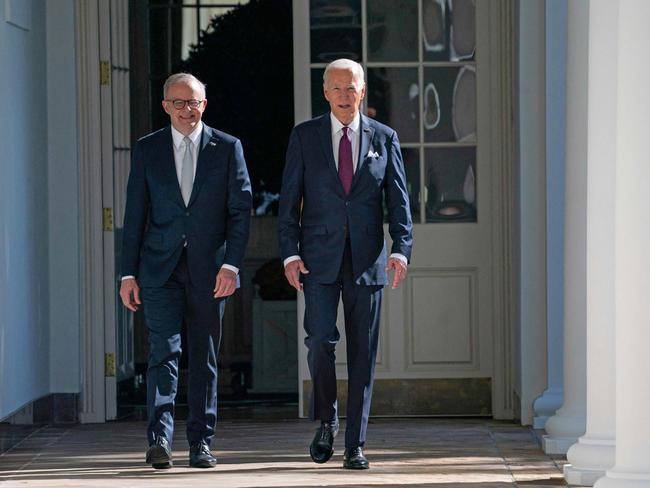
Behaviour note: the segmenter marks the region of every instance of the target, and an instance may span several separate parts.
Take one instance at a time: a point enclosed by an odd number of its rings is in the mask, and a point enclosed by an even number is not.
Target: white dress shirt
[[[171,129],[173,145],[175,167],[178,181],[180,188],[181,182],[181,175],[183,162],[185,151],[185,144],[182,140],[186,137],[172,126]],[[196,128],[187,136],[191,141],[190,149],[193,168],[193,181],[196,174],[196,170],[202,131],[203,129],[203,124],[200,120]]]
[[[185,151],[184,135],[177,130],[172,126],[171,128],[173,147],[175,168],[178,182],[180,188],[181,182],[181,175],[183,162]],[[187,136],[191,140],[191,144],[190,148],[193,167],[193,181],[196,174],[197,163],[198,159],[199,149],[203,127],[203,124],[200,120],[196,128]],[[240,271],[237,267],[223,263],[222,268],[229,269],[236,274]],[[122,280],[131,279],[136,277],[128,275],[122,277]]]
[[[348,138],[351,144],[353,163],[353,172],[356,173],[359,158],[360,138],[360,115],[358,112],[348,127]],[[343,134],[344,125],[330,112],[332,135],[332,143],[333,153],[337,171],[338,171],[338,163],[340,141]],[[408,266],[408,259],[403,255],[399,253],[393,253],[389,257],[398,259]],[[288,256],[284,261],[284,266],[293,261],[302,259],[299,255]]]

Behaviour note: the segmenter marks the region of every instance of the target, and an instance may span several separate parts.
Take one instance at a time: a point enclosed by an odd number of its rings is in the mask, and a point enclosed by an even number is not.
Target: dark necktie
[[[352,151],[351,142],[347,135],[348,131],[348,127],[342,127],[343,134],[340,140],[338,160],[338,174],[346,196],[350,190],[353,178],[353,170]]]

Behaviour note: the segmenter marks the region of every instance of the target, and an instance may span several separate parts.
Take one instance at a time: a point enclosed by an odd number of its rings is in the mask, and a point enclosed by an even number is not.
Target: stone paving
[[[267,421],[221,421],[212,447],[220,462],[214,470],[189,469],[183,423],[178,422],[174,443],[174,469],[157,472],[143,463],[145,422],[117,422],[103,424],[41,427],[0,456],[0,487],[6,487],[184,487],[245,488],[252,487],[411,487],[462,488],[566,486],[560,470],[565,459],[546,456],[538,446],[535,435],[530,429],[506,422],[474,419],[372,419],[366,451],[372,469],[365,471],[342,470],[343,430],[336,440],[334,457],[325,465],[317,465],[310,461],[307,448],[317,424],[303,420]]]

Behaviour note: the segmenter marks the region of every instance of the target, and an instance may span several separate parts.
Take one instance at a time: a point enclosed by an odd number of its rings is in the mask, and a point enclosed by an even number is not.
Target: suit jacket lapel
[[[333,153],[332,142],[332,131],[330,115],[329,113],[323,116],[321,125],[319,129],[319,137],[324,156],[331,173],[336,180],[337,183],[336,187],[338,192],[343,193],[343,188],[340,182]]]
[[[167,180],[170,187],[172,196],[182,205],[184,204],[176,170],[174,154],[173,140],[170,125],[165,130],[163,137],[164,143],[159,147],[160,154],[161,168],[163,172],[165,180]]]
[[[372,139],[374,135],[374,129],[369,125],[370,123],[369,119],[365,116],[361,114],[360,127],[360,147],[357,167],[352,181],[351,192],[358,180],[362,169],[365,164],[371,145]]]
[[[199,148],[199,153],[197,161],[197,165],[192,192],[189,200],[188,207],[193,203],[204,181],[209,166],[208,161],[210,156],[213,152],[218,142],[218,138],[213,134],[213,130],[204,123]]]

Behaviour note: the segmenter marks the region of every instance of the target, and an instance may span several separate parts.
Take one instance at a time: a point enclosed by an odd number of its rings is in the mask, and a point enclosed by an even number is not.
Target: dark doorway
[[[203,120],[207,124],[238,137],[242,142],[253,186],[255,214],[245,262],[240,272],[242,286],[227,303],[219,361],[219,388],[220,408],[226,416],[251,417],[275,404],[275,415],[293,417],[297,416],[297,346],[295,316],[295,294],[286,289],[275,236],[277,203],[287,141],[293,125],[293,68],[291,0],[254,0],[238,3],[215,0],[137,0],[130,3],[131,115],[132,141],[169,124],[169,120],[161,106],[163,84],[169,74],[181,71],[192,73],[206,83],[208,104]],[[119,417],[144,415],[148,347],[146,329],[140,311],[135,318],[134,346],[135,354],[135,378],[118,383],[118,413]],[[183,417],[187,359],[182,359],[177,403],[179,416]],[[295,382],[291,377],[295,368]]]

